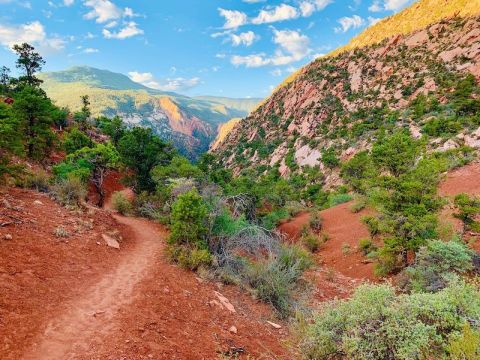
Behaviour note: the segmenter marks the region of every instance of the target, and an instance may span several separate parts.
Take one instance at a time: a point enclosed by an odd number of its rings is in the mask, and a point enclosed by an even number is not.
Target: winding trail
[[[157,257],[161,256],[164,245],[160,228],[145,220],[113,215],[118,222],[127,226],[131,229],[136,245],[134,249],[125,256],[115,269],[108,273],[104,274],[96,284],[85,292],[83,297],[72,301],[67,304],[65,311],[52,319],[34,346],[25,353],[24,360],[74,359],[87,352],[92,337],[105,337],[115,325],[115,318],[121,308],[127,306],[135,300],[135,286],[151,273]]]

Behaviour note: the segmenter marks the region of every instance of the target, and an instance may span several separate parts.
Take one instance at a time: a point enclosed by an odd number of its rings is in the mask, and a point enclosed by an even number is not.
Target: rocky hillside
[[[93,115],[121,116],[127,124],[150,127],[163,139],[172,141],[182,153],[193,159],[206,150],[217,135],[218,129],[222,124],[233,118],[244,117],[258,103],[260,99],[237,99],[206,97],[192,98],[174,93],[155,90],[134,82],[124,75],[88,67],[82,66],[63,71],[43,74],[39,76],[44,80],[43,88],[47,93],[59,106],[66,107],[73,111],[79,110],[81,106],[80,96],[89,94]]]
[[[215,150],[224,164],[238,172],[246,168],[254,168],[259,173],[277,165],[282,175],[299,172],[308,167],[319,167],[326,176],[325,182],[327,186],[338,184],[339,161],[348,159],[361,150],[369,147],[371,143],[382,131],[398,127],[407,128],[416,139],[425,136],[433,149],[447,149],[461,146],[480,147],[480,133],[478,117],[479,104],[480,56],[480,17],[462,17],[445,19],[405,35],[395,35],[376,44],[357,48],[319,59],[304,68],[292,81],[281,87],[247,118],[243,120],[229,133]],[[435,12],[439,2],[426,0],[419,3],[430,5]],[[445,1],[445,6],[459,1]],[[407,19],[400,12],[401,19]]]

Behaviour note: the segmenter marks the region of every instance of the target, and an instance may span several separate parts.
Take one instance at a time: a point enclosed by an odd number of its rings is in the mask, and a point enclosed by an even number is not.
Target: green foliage
[[[104,134],[109,136],[113,144],[117,146],[119,141],[125,133],[126,127],[123,121],[120,117],[116,116],[112,118],[103,117],[99,117],[96,121],[97,126]]]
[[[366,238],[364,239],[360,239],[359,244],[359,248],[365,256],[368,255],[377,250],[377,248],[371,239]]]
[[[480,214],[480,199],[475,197],[471,197],[467,194],[460,194],[455,197],[455,206],[459,209],[459,213],[455,214],[455,216],[463,221],[467,229],[470,229],[474,231],[480,231],[480,222],[476,221],[476,217]]]
[[[134,172],[133,179],[133,186],[137,192],[145,191],[153,191],[156,185],[151,176],[152,169],[159,165],[168,165],[175,154],[175,152],[172,147],[153,134],[151,129],[137,127],[126,132],[119,141],[117,147],[123,163]]]
[[[169,238],[169,244],[185,245],[201,249],[206,249],[207,219],[208,210],[205,203],[196,190],[192,190],[179,196],[172,206],[171,217],[171,232]]]
[[[262,217],[262,225],[268,230],[272,230],[276,228],[279,223],[283,220],[289,219],[290,215],[288,211],[284,208],[281,208],[268,213],[266,215]]]
[[[228,210],[224,209],[221,214],[215,217],[212,230],[212,235],[217,236],[231,236],[237,234],[241,230],[245,228],[250,225],[244,216],[237,218],[233,217]]]
[[[3,103],[0,103],[0,180],[5,174],[10,172],[10,168],[8,165],[10,156],[15,154],[18,155],[22,153],[23,149],[21,133],[18,129],[20,122],[12,114],[11,108],[7,105]]]
[[[340,161],[336,155],[335,149],[333,148],[328,148],[322,152],[322,160],[323,164],[329,168],[333,168],[337,167],[340,163]]]
[[[409,280],[408,288],[417,291],[437,291],[447,286],[452,273],[461,274],[465,273],[473,268],[473,252],[466,245],[456,241],[444,242],[437,240],[427,242],[429,243],[417,252],[415,264],[405,270]]]
[[[389,171],[394,176],[398,176],[412,168],[420,151],[419,144],[406,132],[398,130],[391,135],[382,138],[377,142],[374,145],[372,149],[372,159],[376,166],[383,170]]]
[[[60,202],[63,206],[78,207],[85,198],[87,194],[86,186],[81,180],[76,177],[70,177],[63,180],[58,181],[52,188],[52,192],[56,200]]]
[[[320,247],[320,241],[318,237],[318,235],[309,233],[307,233],[301,237],[301,241],[302,243],[310,252],[314,253],[318,251]]]
[[[382,360],[387,359],[409,360],[431,358],[441,358],[448,353],[448,339],[460,334],[465,323],[471,319],[480,320],[480,295],[476,289],[461,282],[453,282],[446,288],[436,293],[401,295],[397,296],[394,288],[389,285],[361,285],[350,299],[330,304],[314,318],[313,324],[308,326],[302,344],[302,351],[306,359],[323,359],[342,358]]]
[[[451,338],[449,343],[447,347],[447,351],[449,355],[449,360],[476,360],[480,358],[480,332],[476,329],[472,329],[469,323],[466,322],[462,330],[461,334],[454,334]]]
[[[202,174],[199,168],[191,164],[189,160],[181,156],[175,156],[169,164],[156,166],[151,172],[151,176],[154,182],[161,188],[167,186],[170,179],[189,178],[199,178]]]
[[[28,156],[37,160],[44,159],[52,148],[56,137],[51,128],[53,121],[51,112],[54,107],[50,100],[44,95],[43,91],[30,86],[26,86],[16,94],[15,101],[13,105],[13,115],[18,122],[21,131],[23,131],[23,137]]]
[[[248,269],[245,275],[250,286],[255,289],[255,293],[259,299],[270,303],[278,312],[281,317],[286,317],[290,314],[292,301],[292,293],[299,278],[306,269],[311,266],[311,261],[308,255],[301,249],[297,247],[284,247],[278,256],[271,258],[266,261],[251,264]]]
[[[333,193],[328,196],[328,203],[329,207],[333,207],[350,201],[353,200],[353,196],[349,194],[343,193]]]
[[[372,159],[366,151],[358,153],[350,160],[342,165],[341,175],[350,186],[356,191],[360,193],[365,193],[369,188],[369,183],[377,176],[377,172],[373,163]]]
[[[35,52],[35,48],[27,43],[24,43],[20,45],[16,44],[13,46],[13,50],[17,53],[18,57],[16,64],[17,68],[21,69],[23,75],[18,78],[20,83],[24,83],[31,87],[36,87],[40,85],[43,81],[37,78],[35,74],[41,70],[45,62],[39,53]]]
[[[322,229],[322,225],[323,223],[322,219],[320,215],[317,211],[314,211],[310,213],[309,224],[310,229],[314,231],[315,233],[319,233]]]
[[[89,147],[89,148],[93,147],[93,143],[91,139],[81,131],[77,128],[74,128],[68,132],[65,136],[64,141],[64,147],[67,154],[71,154],[85,147]]]
[[[114,192],[112,196],[112,204],[114,209],[120,213],[120,214],[125,215],[132,213],[133,208],[132,204],[128,198],[121,192]]]
[[[169,246],[168,251],[170,258],[174,261],[179,263],[182,267],[193,271],[197,271],[201,268],[207,268],[212,265],[213,258],[207,249],[190,248],[187,246]]]

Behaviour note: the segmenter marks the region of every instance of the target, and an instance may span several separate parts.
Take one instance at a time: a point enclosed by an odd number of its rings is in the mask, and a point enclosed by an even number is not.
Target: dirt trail
[[[163,249],[160,230],[147,221],[138,219],[128,218],[116,215],[115,217],[118,222],[131,228],[134,235],[135,247],[122,259],[117,268],[104,275],[99,282],[85,292],[82,298],[74,300],[65,305],[66,310],[48,324],[44,333],[39,337],[39,341],[23,357],[28,360],[65,359],[73,359],[88,351],[89,345],[92,338],[106,336],[115,324],[115,317],[120,309],[135,300],[135,287],[150,273],[155,262],[155,258],[160,256]]]

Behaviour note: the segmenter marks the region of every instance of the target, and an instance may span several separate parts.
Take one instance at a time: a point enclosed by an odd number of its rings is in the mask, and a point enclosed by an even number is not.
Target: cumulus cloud
[[[38,47],[40,51],[47,52],[58,51],[64,49],[66,44],[65,40],[56,36],[48,37],[44,27],[39,21],[33,21],[35,22],[17,25],[10,25],[0,24],[0,44],[9,48],[13,47],[13,45],[23,43],[25,42]]]
[[[252,45],[255,41],[259,39],[259,38],[253,31],[250,31],[242,33],[238,34],[232,34],[230,35],[230,39],[234,47],[235,46],[244,45],[248,47]]]
[[[338,20],[340,27],[336,27],[334,30],[338,33],[342,32],[344,33],[353,28],[353,29],[358,28],[365,25],[366,21],[361,17],[357,15],[353,15],[352,17],[343,17]]]
[[[180,77],[174,78],[168,78],[161,81],[156,79],[152,73],[148,72],[143,73],[134,71],[128,73],[129,77],[135,82],[139,83],[150,88],[163,91],[184,91],[192,88],[196,86],[200,83],[200,78],[196,77],[188,79]]]
[[[64,5],[68,7],[69,6],[70,6],[74,4],[74,0],[64,0],[63,3],[64,1]]]
[[[323,10],[328,5],[334,1],[332,0],[302,0],[297,7],[283,3],[276,6],[268,6],[261,10],[256,17],[250,18],[243,12],[235,10],[227,10],[220,8],[218,9],[221,16],[225,18],[224,29],[238,29],[238,27],[249,24],[256,24],[256,25],[272,23],[299,18],[300,16],[305,17],[311,16],[314,12]],[[264,1],[252,0],[244,0],[244,2],[255,3]]]
[[[121,29],[117,32],[113,32],[105,28],[104,28],[102,33],[106,39],[117,39],[121,40],[125,39],[139,35],[143,35],[144,33],[143,29],[138,28],[137,23],[136,23],[132,21],[127,23],[126,24],[122,29]]]
[[[370,7],[369,6],[369,11],[373,12],[388,11],[397,11],[399,10],[412,1],[413,0],[374,0]]]
[[[259,24],[272,23],[291,19],[298,18],[300,14],[297,8],[291,6],[286,4],[282,4],[277,6],[270,9],[265,10],[261,10],[257,17],[255,17],[252,21],[253,24]]]
[[[274,29],[274,35],[273,42],[278,46],[274,54],[274,55],[268,57],[263,53],[240,56],[236,55],[231,57],[231,63],[236,66],[244,66],[248,68],[254,68],[269,65],[277,66],[286,65],[301,60],[307,56],[311,51],[309,47],[310,41],[308,37],[296,31],[290,30],[278,30]]]
[[[220,8],[218,10],[221,16],[225,18],[225,22],[223,28],[226,29],[236,29],[239,27],[248,23],[248,18],[246,14],[242,12],[234,10],[227,10]]]
[[[88,0],[84,2],[84,6],[91,8],[91,11],[84,15],[85,18],[90,20],[94,19],[98,23],[103,23],[121,18],[124,12],[112,2],[108,0]]]

